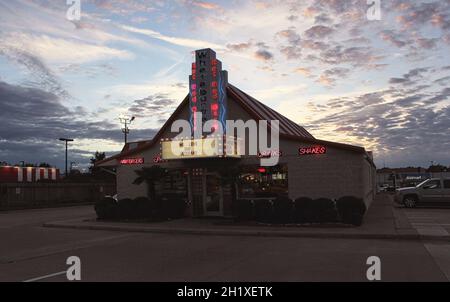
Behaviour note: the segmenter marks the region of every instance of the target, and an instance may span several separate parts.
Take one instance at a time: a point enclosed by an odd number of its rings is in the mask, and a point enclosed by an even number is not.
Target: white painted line
[[[444,228],[440,227],[425,227],[423,228],[416,228],[419,234],[422,235],[428,235],[443,236],[447,236],[449,235],[447,231]]]
[[[425,247],[433,258],[441,270],[445,275],[448,281],[449,280],[450,282],[450,256],[449,258],[450,250],[450,245],[448,244],[443,245],[441,244],[424,244]]]
[[[55,273],[39,277],[38,277],[31,279],[23,281],[24,282],[32,282],[44,279],[49,278],[60,275],[66,274],[66,271],[62,271],[62,272]]]

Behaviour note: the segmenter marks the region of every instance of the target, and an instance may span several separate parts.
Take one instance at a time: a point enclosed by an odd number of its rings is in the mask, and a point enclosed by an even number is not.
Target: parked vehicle
[[[431,204],[441,204],[448,203],[450,206],[450,179],[431,178],[424,181],[414,187],[408,187],[396,189],[395,197],[395,201],[400,204],[402,204],[409,208],[412,208],[420,204],[424,205]]]

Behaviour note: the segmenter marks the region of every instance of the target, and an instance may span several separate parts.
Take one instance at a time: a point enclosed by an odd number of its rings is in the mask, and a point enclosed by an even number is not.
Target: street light
[[[60,141],[64,141],[65,143],[65,177],[67,177],[68,171],[68,142],[73,142],[74,140],[75,139],[63,138],[59,138]]]
[[[124,125],[124,128],[122,128],[122,132],[124,133],[124,137],[125,145],[127,142],[127,135],[129,134],[129,130],[128,125],[135,120],[135,118],[134,116],[130,119],[123,117],[119,117],[119,119],[120,123]]]

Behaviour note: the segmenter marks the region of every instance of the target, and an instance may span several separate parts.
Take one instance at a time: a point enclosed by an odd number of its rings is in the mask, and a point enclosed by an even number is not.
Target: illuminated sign
[[[282,152],[279,150],[264,150],[266,151],[259,152],[258,155],[259,158],[269,158],[274,156],[278,156],[278,157],[282,156]]]
[[[120,164],[125,165],[131,165],[140,164],[144,164],[144,158],[125,158],[120,160]]]
[[[155,163],[159,163],[163,162],[163,160],[161,154],[158,154],[153,157],[153,162]]]
[[[306,147],[303,147],[299,148],[299,155],[308,155],[321,154],[325,154],[326,152],[326,147],[324,146],[310,146]]]
[[[216,53],[210,49],[204,49],[195,51],[195,63],[192,64],[192,73],[189,77],[190,107],[190,120],[192,132],[198,131],[202,131],[202,124],[209,120],[214,120],[218,122],[214,125],[214,129],[218,129],[218,124],[222,123],[222,128],[225,132],[226,126],[226,88],[228,80],[227,71],[222,71],[222,62],[216,59]],[[196,112],[202,112],[202,121],[197,121]]]
[[[162,160],[180,159],[199,158],[209,158],[225,156],[228,157],[240,157],[241,153],[243,147],[241,143],[236,142],[234,148],[227,154],[221,137],[207,137],[209,138],[166,141],[162,141],[161,145],[162,155]]]

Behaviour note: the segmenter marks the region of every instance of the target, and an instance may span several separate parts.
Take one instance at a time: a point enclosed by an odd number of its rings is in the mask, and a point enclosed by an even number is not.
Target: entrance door
[[[203,176],[203,202],[204,212],[205,216],[223,216],[223,196],[222,187],[220,181],[220,176],[216,173],[204,173]]]

